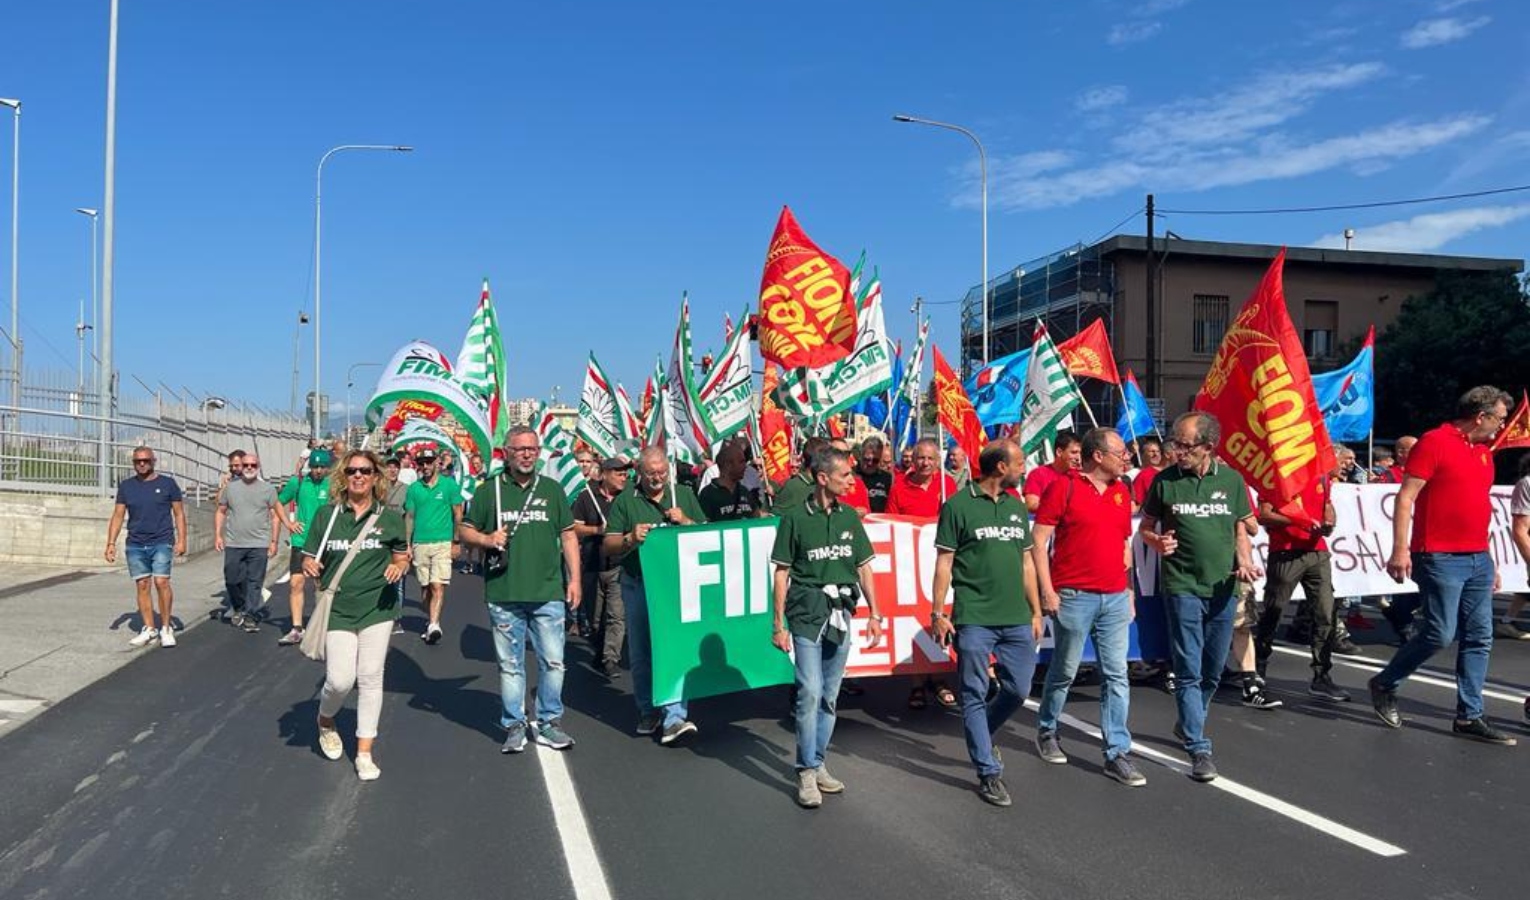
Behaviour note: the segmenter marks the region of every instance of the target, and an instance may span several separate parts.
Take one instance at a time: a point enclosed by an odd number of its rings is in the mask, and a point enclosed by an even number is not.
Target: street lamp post
[[[313,438],[320,437],[321,379],[321,241],[322,175],[324,165],[332,155],[344,151],[359,150],[411,152],[413,147],[400,145],[342,145],[330,149],[320,158],[316,174],[314,242],[314,367]]]
[[[98,295],[97,228],[99,216],[98,210],[90,208],[75,208],[76,212],[89,217],[91,225],[91,316],[89,322],[89,329],[95,332],[97,328],[98,312]],[[99,360],[97,345],[98,336],[93,333],[92,338],[90,356],[92,363],[93,376],[90,382],[93,388],[97,388],[96,381],[99,377],[99,370],[96,366]]]
[[[985,367],[989,361],[990,353],[989,341],[990,334],[988,274],[988,234],[986,152],[979,138],[970,130],[958,125],[896,113],[892,118],[898,122],[920,124],[941,128],[961,133],[971,139],[978,149],[980,164],[982,226],[982,278],[980,285],[982,296],[983,330],[982,341],[982,356]]]
[[[19,209],[19,172],[20,126],[22,103],[18,98],[0,98],[0,106],[9,107],[13,112],[13,152],[11,210],[10,332],[11,336],[13,369],[12,406],[20,407],[20,387],[23,345],[19,332],[19,269],[18,246]]]
[[[354,384],[353,373],[357,368],[370,367],[381,367],[382,363],[370,362],[353,363],[347,370],[346,387],[346,407],[347,429],[346,439],[349,444],[352,425],[351,390]]]
[[[290,413],[295,416],[298,404],[299,380],[300,327],[310,321],[306,312],[300,310],[297,317],[297,321],[294,327],[294,349],[290,406]]]

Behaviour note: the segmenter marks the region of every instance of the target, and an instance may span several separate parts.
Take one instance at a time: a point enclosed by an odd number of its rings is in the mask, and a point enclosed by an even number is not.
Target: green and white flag
[[[688,297],[683,296],[681,310],[664,391],[666,411],[666,448],[671,456],[692,463],[707,451],[710,444],[711,426],[700,406],[692,357]]]
[[[601,458],[609,458],[617,455],[622,444],[624,423],[620,422],[620,412],[613,384],[606,375],[592,351],[589,356],[578,412],[577,429],[578,436]]]
[[[534,420],[541,446],[539,457],[539,473],[558,482],[570,504],[586,487],[586,482],[574,453],[574,439],[543,404]]]
[[[482,398],[486,411],[494,446],[502,445],[510,427],[505,412],[506,359],[496,313],[491,298],[487,278],[482,285],[480,300],[472,318],[457,359],[455,370],[456,377],[472,393]],[[483,453],[483,459],[489,459],[489,454]]]
[[[420,417],[414,417],[406,420],[402,429],[394,436],[389,449],[394,452],[413,445],[427,442],[436,444],[439,449],[456,450],[456,443],[447,432],[434,422]]]
[[[668,376],[664,370],[661,359],[656,359],[655,370],[652,379],[655,388],[651,407],[645,427],[646,446],[659,446],[671,460],[693,465],[698,460],[698,456],[687,443],[679,437],[679,427],[675,416]]]
[[[778,404],[789,413],[806,418],[824,419],[853,405],[868,396],[885,393],[892,385],[892,348],[884,324],[880,280],[875,271],[863,294],[858,294],[856,343],[848,356],[822,369],[797,368],[784,371],[777,393]]]
[[[1026,384],[1021,403],[1021,429],[1022,447],[1028,457],[1045,446],[1052,446],[1059,429],[1071,424],[1071,413],[1083,400],[1078,388],[1044,326],[1038,325],[1027,372]]]
[[[713,449],[748,424],[754,403],[751,342],[746,328],[741,327],[733,331],[721,358],[716,362],[701,384],[699,398],[702,410],[711,427],[710,439]]]
[[[412,341],[397,351],[383,371],[376,388],[366,407],[366,422],[369,429],[376,428],[399,401],[407,399],[423,400],[441,405],[470,436],[481,458],[489,460],[494,444],[491,438],[491,427],[485,402],[454,376],[451,365],[440,351],[423,341]]]
[[[630,458],[635,457],[643,444],[643,424],[634,411],[624,387],[618,382],[615,387],[614,397],[617,409],[617,421],[619,426],[620,442],[618,448],[619,453]]]

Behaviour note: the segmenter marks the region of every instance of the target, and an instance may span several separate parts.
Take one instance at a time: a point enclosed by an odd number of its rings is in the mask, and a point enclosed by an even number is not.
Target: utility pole
[[[1157,323],[1158,317],[1156,305],[1157,265],[1155,249],[1154,224],[1155,213],[1154,194],[1148,194],[1146,198],[1146,286],[1145,293],[1146,349],[1145,372],[1149,397],[1160,397]]]

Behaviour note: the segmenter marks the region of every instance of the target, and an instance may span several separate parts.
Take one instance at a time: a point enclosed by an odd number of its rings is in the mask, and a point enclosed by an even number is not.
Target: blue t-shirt
[[[159,475],[152,479],[142,480],[135,476],[120,482],[116,497],[116,503],[124,505],[128,511],[127,543],[135,545],[173,544],[175,535],[171,504],[183,501],[182,492],[175,480],[167,475]]]

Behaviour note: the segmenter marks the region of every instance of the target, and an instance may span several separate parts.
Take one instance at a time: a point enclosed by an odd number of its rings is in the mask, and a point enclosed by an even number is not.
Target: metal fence
[[[0,487],[0,491],[112,497],[117,483],[132,474],[131,453],[137,445],[154,448],[158,471],[175,477],[192,503],[211,497],[227,467],[227,454],[236,448],[259,453],[264,476],[274,478],[295,471],[300,452],[307,444],[310,424],[304,419],[222,397],[199,396],[189,389],[151,388],[134,378],[145,394],[120,397],[111,415],[102,415],[95,393],[75,373],[27,371],[19,381],[0,377]]]

